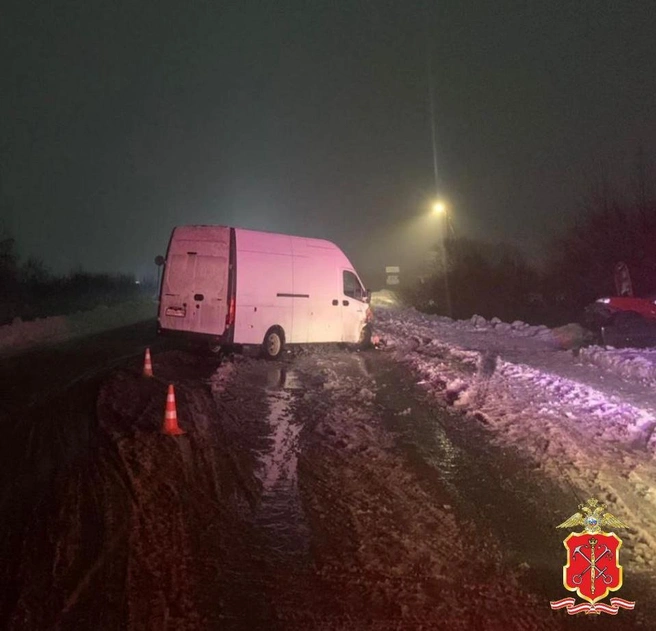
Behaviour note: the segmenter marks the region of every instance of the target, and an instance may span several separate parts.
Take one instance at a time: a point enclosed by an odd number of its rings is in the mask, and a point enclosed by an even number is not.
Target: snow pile
[[[651,487],[656,475],[656,391],[653,387],[656,376],[656,350],[578,348],[585,336],[580,327],[572,326],[551,330],[546,327],[533,327],[520,322],[504,323],[497,319],[488,321],[478,315],[464,322],[426,315],[411,309],[388,308],[376,311],[376,328],[397,360],[409,365],[418,376],[419,383],[437,397],[440,402],[463,412],[470,421],[482,423],[489,428],[492,440],[514,447],[529,455],[536,465],[565,488],[575,488],[582,501],[591,496],[607,502],[631,527],[633,534],[625,541],[633,562],[644,567],[656,565],[656,491]]]
[[[628,379],[637,380],[653,383],[656,379],[656,349],[625,349],[603,348],[596,346],[581,349],[581,356],[591,363]]]
[[[17,317],[12,324],[0,326],[0,353],[4,354],[25,350],[34,346],[61,342],[150,319],[156,317],[157,303],[152,300],[130,301],[113,307],[100,306],[93,310],[64,316],[55,316],[23,322]]]

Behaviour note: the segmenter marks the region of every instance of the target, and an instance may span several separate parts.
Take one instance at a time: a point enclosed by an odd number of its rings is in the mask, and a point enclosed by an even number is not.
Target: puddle
[[[261,479],[265,492],[272,491],[276,486],[287,487],[291,492],[296,488],[297,476],[297,453],[298,435],[302,425],[292,422],[290,405],[292,396],[286,391],[267,392],[269,408],[269,415],[267,420],[271,431],[271,445],[268,451],[261,456],[263,474]]]
[[[309,534],[299,495],[297,470],[299,435],[303,425],[295,421],[292,408],[294,392],[304,389],[297,374],[283,366],[272,368],[267,375],[268,386],[266,392],[269,413],[267,419],[270,431],[268,449],[260,454],[260,469],[259,476],[263,489],[259,507],[256,517],[257,524],[276,540],[272,545],[277,551],[292,555],[305,555],[309,553]]]
[[[271,390],[282,389],[286,391],[296,391],[304,389],[296,372],[285,366],[272,366],[267,373],[267,392],[269,393]]]

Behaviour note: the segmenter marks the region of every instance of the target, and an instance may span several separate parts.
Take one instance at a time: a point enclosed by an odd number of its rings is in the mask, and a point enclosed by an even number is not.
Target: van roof
[[[175,227],[173,232],[176,239],[180,239],[196,241],[225,241],[228,228],[227,226],[211,225],[187,225],[185,226],[179,226]]]
[[[223,225],[215,225],[195,224],[191,225],[178,226],[174,228],[175,236],[178,238],[203,241],[222,240],[225,234],[225,230],[231,227]],[[297,242],[302,242],[305,247],[313,247],[333,250],[339,249],[337,245],[327,240],[315,238],[287,234],[270,231],[254,230],[235,227],[235,230],[239,233],[249,234],[253,236],[260,235],[276,235],[287,236]]]

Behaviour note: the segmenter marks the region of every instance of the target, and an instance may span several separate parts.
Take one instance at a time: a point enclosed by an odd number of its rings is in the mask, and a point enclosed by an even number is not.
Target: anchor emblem
[[[590,590],[593,595],[596,590],[595,581],[600,577],[607,586],[613,584],[613,577],[607,573],[608,567],[599,568],[598,563],[607,556],[611,556],[611,549],[606,545],[602,543],[603,551],[597,557],[595,551],[598,541],[595,537],[591,537],[588,544],[577,545],[572,554],[572,559],[575,560],[577,555],[582,557],[589,565],[580,573],[572,576],[572,583],[577,586],[581,585],[587,572],[590,572],[590,579],[591,585]],[[590,548],[590,558],[583,552],[583,548]]]

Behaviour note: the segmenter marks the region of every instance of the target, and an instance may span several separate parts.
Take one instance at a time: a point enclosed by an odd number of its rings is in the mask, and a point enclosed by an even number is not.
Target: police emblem
[[[583,612],[587,614],[599,614],[604,613],[616,615],[620,609],[634,609],[636,603],[612,596],[608,604],[600,601],[621,588],[623,583],[623,569],[619,562],[619,551],[623,541],[613,532],[606,531],[629,527],[607,511],[606,506],[595,499],[589,499],[586,504],[579,505],[579,511],[557,527],[568,528],[583,526],[584,531],[570,533],[563,542],[567,552],[567,563],[563,568],[563,581],[565,588],[588,602],[576,604],[575,598],[569,597],[550,602],[552,609],[566,608],[568,613],[572,615]]]

